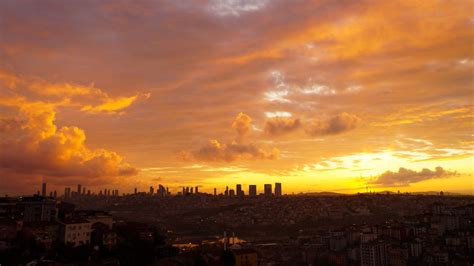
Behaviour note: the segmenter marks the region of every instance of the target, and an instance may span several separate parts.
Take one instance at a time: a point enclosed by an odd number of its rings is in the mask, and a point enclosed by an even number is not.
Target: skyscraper
[[[152,196],[153,192],[154,194],[154,190],[153,186],[150,186],[149,191],[149,192]]]
[[[249,196],[256,196],[257,194],[257,186],[255,185],[249,185]]]
[[[134,188],[134,194],[137,194],[137,188]]]
[[[236,187],[236,195],[239,196],[243,196],[244,194],[243,189],[242,191],[242,186],[241,184],[237,184]]]
[[[82,188],[81,184],[78,184],[77,187],[77,194],[80,195],[81,193]]]
[[[264,195],[267,196],[272,196],[272,184],[264,184]]]
[[[280,183],[275,183],[275,196],[281,196],[282,194],[282,184]]]
[[[217,190],[218,189],[214,188],[214,196],[218,195],[217,194]]]
[[[196,186],[195,189],[195,194],[196,194],[200,193],[198,191],[198,186]]]
[[[46,188],[47,185],[46,182],[43,182],[42,184],[42,188],[41,195],[44,197],[48,196],[45,194],[47,193]]]

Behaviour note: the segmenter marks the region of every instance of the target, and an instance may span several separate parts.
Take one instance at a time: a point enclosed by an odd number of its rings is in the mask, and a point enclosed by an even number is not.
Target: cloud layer
[[[399,168],[398,172],[387,171],[368,183],[383,186],[407,186],[411,184],[431,179],[452,177],[457,175],[457,172],[448,171],[439,166],[432,170],[425,168],[418,172],[417,171],[404,168]]]

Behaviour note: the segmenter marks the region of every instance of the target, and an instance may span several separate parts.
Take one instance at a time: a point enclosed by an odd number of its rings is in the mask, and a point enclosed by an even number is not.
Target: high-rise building
[[[54,190],[53,197],[56,198],[57,198],[57,192],[58,191]]]
[[[224,193],[225,196],[228,196],[229,194],[229,190],[227,185]]]
[[[45,194],[47,193],[46,188],[47,185],[46,182],[43,182],[42,184],[42,188],[41,195],[44,197],[48,196]]]
[[[230,189],[229,192],[229,196],[235,196],[235,191],[232,189]]]
[[[381,241],[376,240],[368,243],[361,243],[360,248],[361,266],[383,266],[388,265],[388,244]]]
[[[218,195],[217,194],[217,190],[218,189],[214,188],[214,196]]]
[[[150,186],[149,191],[150,194],[152,195],[154,192],[154,187],[152,186]]]
[[[195,194],[196,194],[200,193],[198,191],[198,186],[196,186],[195,189]]]
[[[257,196],[257,186],[255,185],[249,185],[249,196]]]
[[[134,194],[137,194],[137,188],[134,188]]]
[[[272,185],[270,184],[264,184],[264,195],[267,196],[272,196]]]
[[[193,187],[190,187],[190,194],[193,194]]]
[[[282,196],[282,184],[280,183],[275,183],[275,196]]]
[[[244,194],[243,189],[242,191],[242,186],[241,184],[237,184],[236,187],[236,195],[239,196],[243,196]]]
[[[82,190],[82,195],[85,195],[86,193],[86,189],[84,186]]]
[[[77,194],[80,195],[81,194],[82,188],[81,184],[78,184],[77,187]]]

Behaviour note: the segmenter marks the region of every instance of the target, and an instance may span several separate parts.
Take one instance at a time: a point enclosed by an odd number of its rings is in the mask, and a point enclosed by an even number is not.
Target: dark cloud
[[[398,172],[387,171],[368,183],[383,186],[407,186],[411,184],[431,179],[451,177],[457,175],[457,172],[448,171],[439,166],[432,170],[425,168],[418,172],[417,171],[404,168],[399,168]]]
[[[274,136],[280,135],[292,132],[300,128],[301,128],[302,124],[299,119],[284,117],[274,117],[266,120],[264,126],[264,132],[269,135]]]
[[[275,148],[269,151],[260,148],[253,144],[241,144],[234,142],[227,144],[222,144],[216,140],[211,140],[205,145],[195,151],[188,152],[188,158],[193,159],[199,161],[213,161],[217,162],[219,161],[232,162],[241,159],[268,159],[270,160],[277,159],[279,155],[279,150]]]
[[[333,135],[338,134],[355,129],[360,122],[360,118],[354,115],[346,113],[343,113],[333,116],[326,120],[314,120],[307,126],[306,131],[309,135],[315,136],[324,135]]]

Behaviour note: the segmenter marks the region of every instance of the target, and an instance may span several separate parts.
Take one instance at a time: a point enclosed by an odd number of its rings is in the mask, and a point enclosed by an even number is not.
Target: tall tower
[[[270,184],[264,184],[264,195],[267,196],[272,196],[272,185]]]
[[[249,196],[257,196],[257,186],[255,185],[249,185]]]
[[[45,197],[47,196],[46,192],[47,193],[46,189],[47,187],[47,183],[45,182],[42,183],[42,189],[41,194],[44,198]]]
[[[82,188],[81,184],[78,184],[77,187],[77,194],[80,195],[81,194]]]
[[[243,196],[244,194],[242,189],[242,185],[241,184],[237,184],[236,187],[236,195],[239,196]]]
[[[275,196],[282,196],[282,184],[280,183],[275,183]]]
[[[214,188],[214,196],[218,195],[217,194],[217,190],[218,189]]]

